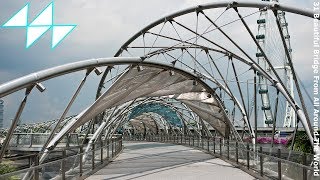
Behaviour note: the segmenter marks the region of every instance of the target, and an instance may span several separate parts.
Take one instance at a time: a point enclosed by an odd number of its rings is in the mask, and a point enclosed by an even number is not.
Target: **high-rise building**
[[[4,114],[4,101],[0,99],[0,128],[3,128],[3,124],[4,116],[3,118]]]

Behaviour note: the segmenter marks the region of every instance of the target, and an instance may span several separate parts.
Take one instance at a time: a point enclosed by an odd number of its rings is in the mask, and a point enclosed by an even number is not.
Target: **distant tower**
[[[3,118],[4,112],[4,101],[0,99],[0,128],[3,128],[3,122],[4,116]]]

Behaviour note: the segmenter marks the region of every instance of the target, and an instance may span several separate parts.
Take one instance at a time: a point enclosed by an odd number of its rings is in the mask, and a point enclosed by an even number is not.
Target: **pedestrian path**
[[[220,180],[246,180],[255,179],[255,178],[235,167],[218,158],[212,156],[201,151],[184,146],[154,142],[124,142],[124,150],[115,161],[86,179],[91,180],[101,179],[112,180],[127,180],[131,179],[140,180],[156,180],[160,179],[165,180],[191,180],[195,179],[200,180],[211,180],[215,179]]]

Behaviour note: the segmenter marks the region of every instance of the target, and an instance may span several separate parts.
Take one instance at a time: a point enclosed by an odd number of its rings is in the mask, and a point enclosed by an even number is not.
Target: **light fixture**
[[[193,80],[193,85],[196,86],[198,85],[198,82],[195,80]]]
[[[47,89],[40,83],[36,83],[36,88],[41,92],[43,92]]]
[[[143,71],[143,67],[138,65],[137,68],[138,72],[139,72]]]

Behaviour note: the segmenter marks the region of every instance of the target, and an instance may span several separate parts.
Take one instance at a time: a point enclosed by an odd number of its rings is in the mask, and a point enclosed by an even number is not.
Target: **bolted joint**
[[[261,11],[266,11],[270,8],[267,6],[262,8],[258,9]]]
[[[207,48],[203,48],[203,49],[207,55],[209,53],[209,49]]]
[[[271,86],[276,87],[276,86],[279,82],[277,80],[273,79],[273,82]]]
[[[276,4],[272,4],[270,7],[270,8],[272,11],[276,11],[279,10],[280,6],[279,4],[275,3]]]
[[[26,96],[30,94],[35,85],[35,84],[28,86],[25,91],[25,94]]]
[[[146,56],[142,56],[143,57],[140,57],[142,63],[146,58],[147,60],[147,57]]]
[[[202,6],[200,4],[195,10],[195,11],[198,16],[199,13],[204,14],[203,9],[202,11]]]
[[[237,6],[238,4],[239,3],[234,1],[230,3],[229,3],[226,9],[227,10],[231,8],[233,8],[237,13],[238,11]]]
[[[278,15],[278,10],[276,9],[272,9],[272,11],[276,18]]]
[[[121,47],[121,50],[124,51],[128,51],[127,48],[128,47]]]
[[[165,20],[172,24],[174,21],[174,19],[172,18],[168,18]]]
[[[141,35],[144,37],[145,37],[145,33],[147,32],[140,31]]]

